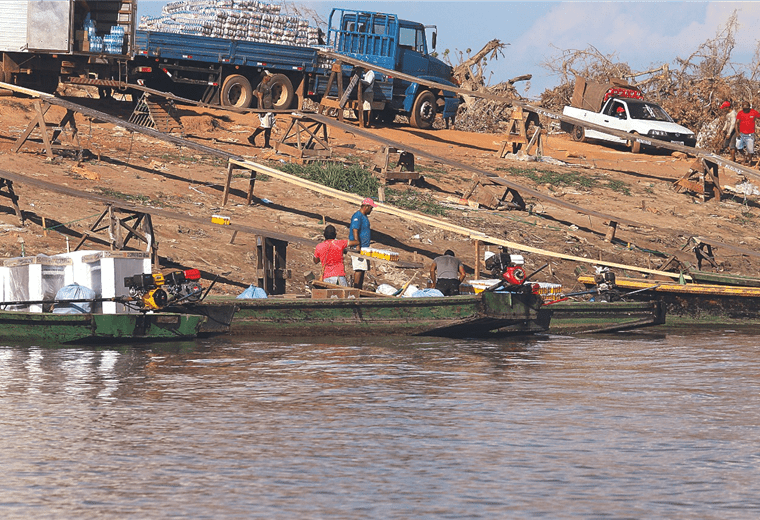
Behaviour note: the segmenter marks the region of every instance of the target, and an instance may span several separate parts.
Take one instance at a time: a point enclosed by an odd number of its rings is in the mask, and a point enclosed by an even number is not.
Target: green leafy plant
[[[622,181],[616,180],[611,180],[607,182],[607,187],[616,192],[622,193],[627,196],[631,195],[630,189],[627,184]]]
[[[335,189],[368,197],[376,197],[380,185],[378,179],[374,177],[372,173],[359,166],[345,166],[341,164],[329,163],[325,164],[308,164],[304,165],[288,164],[280,165],[279,169],[285,172],[326,186]]]

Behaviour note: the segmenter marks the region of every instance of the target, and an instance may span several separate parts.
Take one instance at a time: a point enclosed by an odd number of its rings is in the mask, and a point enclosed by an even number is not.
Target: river
[[[603,518],[740,519],[760,517],[760,350],[753,330],[652,331],[579,338],[551,336],[493,341],[417,338],[260,340],[220,338],[177,344],[131,345],[111,348],[0,346],[0,444],[4,477],[0,492],[0,517],[5,519],[246,518],[279,519]]]

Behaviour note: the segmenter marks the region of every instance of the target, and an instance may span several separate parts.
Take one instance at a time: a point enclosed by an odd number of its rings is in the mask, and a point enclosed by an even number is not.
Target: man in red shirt
[[[760,113],[753,109],[751,109],[748,101],[742,102],[742,110],[737,113],[738,135],[736,145],[737,150],[745,150],[751,157],[754,153],[755,120],[760,117]]]
[[[322,263],[323,269],[321,280],[326,282],[348,287],[344,269],[343,256],[347,247],[360,244],[359,240],[335,240],[337,235],[335,227],[331,225],[326,225],[324,232],[324,236],[326,240],[316,246],[313,259],[314,263]]]

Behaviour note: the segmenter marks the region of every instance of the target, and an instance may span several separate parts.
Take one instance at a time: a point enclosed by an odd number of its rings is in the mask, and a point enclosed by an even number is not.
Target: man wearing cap
[[[355,212],[351,219],[349,230],[349,240],[359,241],[359,248],[368,248],[370,245],[371,231],[368,216],[377,205],[372,198],[365,198],[362,202],[359,210]],[[369,270],[369,260],[365,257],[355,255],[352,259],[352,265],[354,272],[354,288],[362,289],[363,285],[365,272]]]
[[[727,110],[724,124],[722,131],[725,139],[722,147],[723,149],[728,148],[730,152],[731,160],[735,162],[736,146],[735,137],[737,112],[730,101],[724,101],[719,108],[722,110]]]

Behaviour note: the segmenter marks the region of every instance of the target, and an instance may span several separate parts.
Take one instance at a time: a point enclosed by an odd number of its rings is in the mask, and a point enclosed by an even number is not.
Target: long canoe
[[[206,319],[205,316],[189,314],[162,313],[108,314],[61,314],[15,311],[0,311],[0,341],[22,341],[43,342],[47,344],[60,344],[117,341],[163,341],[195,338]]]
[[[699,323],[711,324],[750,325],[760,324],[760,288],[690,283],[684,284],[625,278],[616,278],[616,286],[622,293],[638,291],[629,298],[639,300],[659,300],[665,305],[667,315],[666,324]],[[578,281],[589,287],[595,286],[593,276],[579,276]]]
[[[316,335],[366,336],[371,335],[425,335],[449,337],[478,337],[536,333],[548,330],[551,311],[542,308],[542,298],[527,291],[511,292],[490,292],[472,295],[406,298],[398,297],[320,298],[294,298],[236,299],[228,297],[211,297],[199,304],[187,306],[187,312],[223,316],[225,312],[204,310],[203,307],[225,308],[234,305],[235,311],[230,323],[230,333],[240,335],[303,336]]]

